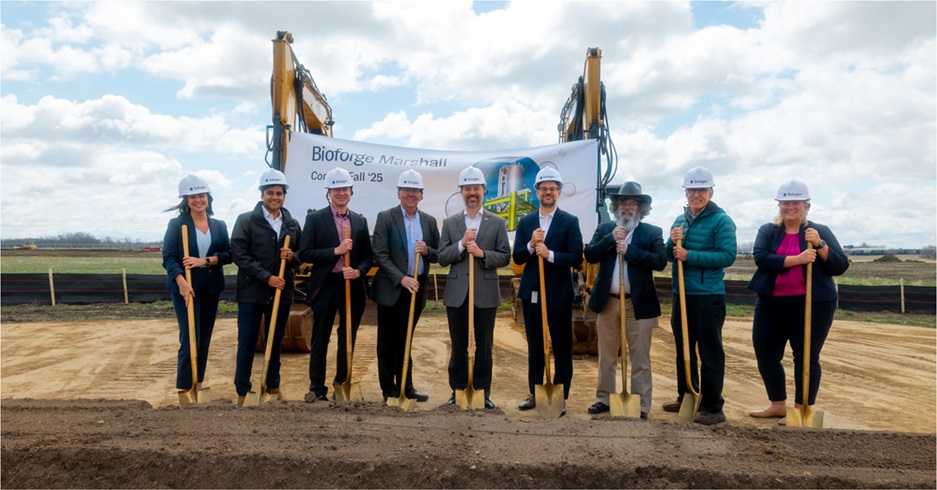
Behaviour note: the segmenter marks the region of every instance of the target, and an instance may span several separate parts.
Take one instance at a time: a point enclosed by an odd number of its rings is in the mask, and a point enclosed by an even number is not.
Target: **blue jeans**
[[[250,379],[253,362],[255,355],[255,346],[259,336],[261,323],[263,319],[265,331],[269,332],[271,315],[273,310],[273,305],[246,303],[238,302],[238,342],[234,383],[238,396],[244,396],[251,390],[252,386]],[[281,302],[279,309],[267,377],[266,384],[267,389],[279,388],[280,378],[280,356],[284,331],[289,317],[290,307],[289,302]]]
[[[205,376],[208,354],[220,295],[206,292],[197,292],[194,301],[194,305],[198,382],[202,382]],[[172,293],[172,301],[179,329],[179,340],[180,344],[177,356],[177,366],[176,389],[181,390],[190,390],[192,386],[192,378],[187,309],[184,298],[180,294]]]

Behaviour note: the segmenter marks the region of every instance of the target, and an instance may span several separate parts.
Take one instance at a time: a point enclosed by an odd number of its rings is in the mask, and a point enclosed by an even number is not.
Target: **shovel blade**
[[[347,380],[343,383],[337,383],[333,385],[334,391],[335,401],[346,402],[360,402],[364,401],[360,388],[360,383],[353,383]]]
[[[197,395],[193,389],[188,391],[183,391],[178,393],[180,406],[185,406],[197,403]]]
[[[609,402],[609,412],[611,416],[619,417],[640,418],[640,405],[641,399],[640,395],[635,395],[622,392],[610,395]]]
[[[555,385],[551,383],[534,386],[534,391],[536,403],[536,411],[543,419],[555,419],[560,417],[565,408],[564,389],[564,385]]]
[[[402,396],[398,398],[388,398],[385,405],[399,408],[402,410],[407,411],[413,411],[416,406],[416,400],[408,398],[406,396]]]
[[[792,427],[823,428],[823,418],[824,412],[811,410],[808,405],[803,405],[799,408],[788,408],[787,412],[786,425]]]
[[[480,392],[471,387],[468,387],[463,390],[456,390],[456,404],[466,410],[484,409],[484,396],[483,392]]]
[[[251,391],[246,394],[242,406],[245,407],[255,407],[260,405],[260,393]]]
[[[678,421],[692,423],[699,408],[701,400],[701,395],[689,392],[684,393],[684,394],[678,415]]]
[[[274,401],[278,399],[278,394],[274,393],[270,393],[265,391],[260,393],[259,400],[259,404],[265,404]]]
[[[208,403],[212,402],[213,398],[212,393],[210,388],[205,388],[205,389],[197,391],[197,403],[201,404]]]

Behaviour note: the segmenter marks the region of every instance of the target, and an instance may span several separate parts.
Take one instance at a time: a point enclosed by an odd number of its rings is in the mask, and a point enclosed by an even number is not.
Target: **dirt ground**
[[[727,423],[712,427],[681,423],[659,406],[676,395],[674,348],[667,317],[661,318],[653,341],[654,407],[647,421],[587,415],[586,409],[594,400],[596,357],[576,358],[567,417],[549,421],[515,408],[526,394],[526,341],[508,312],[500,314],[495,335],[493,399],[496,410],[469,412],[444,404],[451,393],[447,385],[448,335],[444,313],[428,313],[418,325],[413,348],[416,387],[431,397],[410,413],[381,405],[376,369],[374,325],[360,329],[354,371],[367,401],[357,404],[301,401],[308,385],[306,353],[284,355],[281,384],[288,401],[240,410],[233,405],[236,328],[234,319],[221,319],[215,327],[207,380],[216,402],[180,410],[173,385],[178,332],[173,320],[62,323],[5,323],[0,331],[0,423],[0,484],[5,487],[515,487],[561,488],[578,487],[923,487],[937,487],[935,341],[934,329],[836,321],[822,356],[824,375],[817,408],[825,412],[824,430],[778,427],[775,419],[753,419],[747,413],[767,403],[751,349],[751,320],[729,319],[724,329],[727,363],[725,392]],[[260,377],[262,353],[255,359],[254,380]],[[334,371],[334,337],[330,350],[329,377]],[[792,366],[787,360],[789,393],[793,393]]]

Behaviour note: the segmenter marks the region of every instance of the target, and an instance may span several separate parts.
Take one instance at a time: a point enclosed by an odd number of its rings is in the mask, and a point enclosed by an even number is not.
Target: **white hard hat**
[[[805,183],[795,180],[791,180],[782,184],[779,188],[775,200],[778,201],[801,201],[799,200],[809,201],[810,197],[808,189]]]
[[[423,190],[424,188],[422,175],[414,170],[406,170],[399,176],[397,186],[399,188],[413,188]]]
[[[185,197],[191,195],[206,193],[210,193],[211,191],[206,181],[199,177],[193,174],[188,174],[178,183],[179,198]]]
[[[265,187],[276,185],[282,186],[284,192],[288,190],[289,186],[283,173],[274,169],[269,169],[260,176],[258,189],[263,191]]]
[[[479,185],[486,186],[484,176],[481,170],[475,167],[468,167],[460,172],[458,186],[461,187],[467,185]]]
[[[545,181],[552,181],[556,182],[558,187],[562,189],[563,183],[562,178],[559,172],[553,168],[547,167],[540,170],[537,174],[535,180],[535,186]]]
[[[326,183],[325,188],[328,189],[348,187],[353,187],[354,182],[350,174],[347,170],[337,167],[327,172],[325,177]]]
[[[712,173],[706,167],[698,166],[689,170],[684,177],[683,188],[710,188],[714,186],[714,181]]]

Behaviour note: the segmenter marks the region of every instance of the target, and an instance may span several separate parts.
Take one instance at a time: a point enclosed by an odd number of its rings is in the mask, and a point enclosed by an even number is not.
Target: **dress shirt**
[[[415,256],[415,242],[418,240],[423,240],[423,236],[419,211],[417,210],[412,218],[408,214],[406,210],[401,206],[402,213],[406,230],[407,238],[407,270],[405,271],[407,275],[412,274]],[[425,267],[424,261],[420,260],[418,275],[423,274]]]

